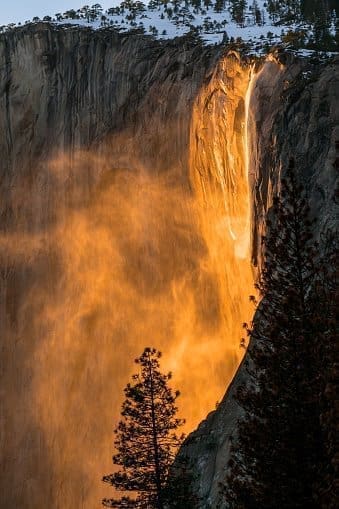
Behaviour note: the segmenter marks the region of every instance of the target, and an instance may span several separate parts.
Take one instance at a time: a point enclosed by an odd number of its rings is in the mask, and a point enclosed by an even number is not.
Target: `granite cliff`
[[[176,372],[183,394],[183,412],[192,426],[200,420],[229,383],[242,359],[239,344],[240,324],[252,313],[246,299],[253,282],[252,262],[255,267],[260,259],[260,237],[273,193],[278,190],[281,173],[290,154],[294,154],[321,228],[333,219],[334,168],[338,130],[338,60],[312,61],[282,54],[255,64],[233,50],[204,46],[190,38],[158,42],[141,35],[36,24],[0,35],[1,267],[0,309],[2,344],[1,375],[2,398],[1,419],[1,507],[39,509],[47,503],[53,508],[94,507],[104,494],[99,478],[110,468],[111,429],[121,401],[120,391],[130,370],[130,361],[149,340],[169,353],[167,365]],[[203,499],[202,507],[217,507],[219,481],[224,477],[230,436],[235,430],[239,411],[232,398],[233,389],[246,375],[241,366],[220,405],[187,439],[182,451],[195,461],[196,485]]]

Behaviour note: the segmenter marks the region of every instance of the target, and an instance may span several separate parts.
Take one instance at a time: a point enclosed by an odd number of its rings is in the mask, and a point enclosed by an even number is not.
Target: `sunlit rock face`
[[[253,276],[250,260],[251,251],[250,224],[250,197],[248,177],[247,128],[247,94],[252,73],[251,67],[245,62],[241,62],[237,54],[229,53],[226,58],[220,60],[216,66],[212,77],[208,84],[202,87],[195,101],[192,114],[190,145],[190,179],[201,215],[201,230],[210,249],[210,255],[219,272],[219,290],[223,296],[221,300],[225,303],[221,318],[226,337],[234,338],[228,341],[229,347],[228,357],[230,360],[236,351],[237,366],[240,358],[239,340],[241,336],[241,317],[251,316],[253,309],[249,303],[248,294],[241,289],[253,290]],[[222,349],[222,345],[218,344],[217,350]]]
[[[339,58],[323,63],[301,60],[284,55],[270,58],[255,69],[251,84],[251,94],[247,121],[249,162],[248,169],[251,190],[252,230],[252,260],[255,267],[261,264],[261,237],[265,230],[265,220],[270,211],[273,196],[279,192],[280,182],[286,170],[291,156],[295,157],[297,171],[310,199],[311,212],[317,220],[314,226],[315,237],[319,239],[321,248],[321,234],[325,229],[335,227],[338,215],[336,202],[337,176],[339,127]],[[195,479],[195,489],[201,496],[201,508],[227,509],[227,500],[220,497],[220,484],[225,481],[232,437],[236,444],[237,422],[243,413],[234,398],[237,388],[248,381],[247,369],[241,364],[221,403],[186,440],[180,454],[191,458]]]
[[[45,25],[17,30],[0,37],[0,74],[1,232],[0,243],[1,269],[0,320],[2,342],[1,375],[2,398],[1,497],[3,507],[38,508],[100,507],[100,498],[112,494],[101,482],[102,474],[110,473],[114,424],[118,418],[124,387],[133,369],[133,361],[147,345],[163,350],[163,367],[174,371],[174,385],[182,390],[180,413],[187,418],[186,431],[193,429],[221,398],[241,359],[240,342],[242,321],[250,318],[247,296],[251,289],[248,169],[245,106],[251,68],[234,53],[226,56],[217,49],[208,49],[191,42],[155,42],[147,38],[75,29],[55,29]]]

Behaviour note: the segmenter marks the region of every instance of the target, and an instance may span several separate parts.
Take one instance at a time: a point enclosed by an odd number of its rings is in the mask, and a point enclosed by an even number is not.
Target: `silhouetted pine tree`
[[[318,0],[317,3],[316,14],[314,22],[314,42],[317,49],[326,50],[330,51],[335,49],[334,42],[334,37],[330,34],[331,18],[330,13],[328,9],[328,5],[326,0]]]
[[[191,494],[188,478],[176,477],[176,485],[169,474],[176,452],[184,437],[176,435],[176,430],[185,422],[175,417],[177,412],[176,402],[179,392],[173,392],[168,383],[171,378],[171,374],[162,374],[159,370],[159,360],[162,353],[150,348],[146,348],[141,356],[135,361],[140,367],[140,372],[132,377],[134,383],[126,385],[125,392],[126,398],[122,407],[122,418],[115,431],[116,438],[114,444],[118,452],[113,458],[114,464],[119,466],[120,470],[104,477],[103,481],[112,485],[117,491],[130,492],[131,496],[125,495],[118,499],[103,499],[103,506],[117,508],[163,509],[184,507],[177,504],[183,497],[187,499],[187,509],[195,507],[191,503]]]
[[[322,465],[319,469],[319,475],[318,482],[315,487],[315,497],[321,509],[334,509],[338,508],[339,492],[339,463],[337,430],[339,419],[339,407],[338,403],[339,385],[339,353],[337,320],[338,310],[338,283],[337,279],[338,255],[337,238],[334,233],[327,233],[322,240],[322,250],[323,254],[318,273],[316,292],[312,295],[317,297],[314,306],[316,310],[315,317],[318,321],[319,332],[318,355],[321,360],[321,368],[319,374],[319,388],[320,420],[325,452]]]
[[[237,400],[244,410],[232,448],[227,480],[222,495],[232,509],[284,509],[319,508],[319,470],[326,462],[326,448],[323,428],[320,423],[321,407],[320,400],[325,391],[325,381],[322,376],[327,351],[331,348],[330,339],[327,334],[331,314],[326,310],[328,299],[324,292],[319,292],[318,285],[322,272],[316,262],[319,250],[312,240],[308,206],[301,186],[297,183],[293,161],[291,161],[286,180],[282,182],[280,198],[275,198],[273,206],[273,224],[268,222],[269,232],[263,243],[265,261],[257,287],[262,299],[255,316],[255,322],[246,330],[251,339],[246,364],[249,374],[249,383],[238,390]]]

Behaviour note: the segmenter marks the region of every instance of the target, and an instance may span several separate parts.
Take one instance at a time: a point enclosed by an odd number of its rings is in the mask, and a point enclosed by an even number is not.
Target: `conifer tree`
[[[232,17],[233,20],[240,25],[243,26],[245,17],[245,12],[247,5],[247,0],[231,0],[231,5],[230,10]]]
[[[223,497],[232,509],[313,508],[319,507],[317,484],[320,470],[326,461],[326,449],[323,430],[321,424],[321,405],[318,395],[324,393],[324,381],[320,375],[324,365],[324,353],[328,347],[329,339],[326,335],[330,317],[327,311],[327,297],[319,291],[318,284],[321,272],[316,261],[319,250],[312,241],[311,224],[309,217],[309,208],[301,186],[297,182],[294,165],[291,161],[286,180],[282,182],[281,195],[274,200],[272,223],[268,222],[269,232],[263,243],[265,262],[257,286],[262,299],[256,313],[254,323],[246,329],[251,340],[245,365],[249,373],[249,383],[240,387],[236,399],[244,411],[232,448],[228,476],[223,491]]]
[[[130,492],[131,496],[125,495],[118,499],[103,499],[103,506],[117,508],[163,509],[185,507],[179,503],[184,497],[187,501],[186,509],[193,508],[189,483],[185,481],[183,476],[174,476],[177,480],[174,485],[170,471],[176,452],[184,437],[176,435],[176,431],[185,421],[176,417],[177,410],[176,400],[179,395],[178,391],[173,392],[168,383],[171,378],[171,373],[163,374],[159,371],[161,353],[152,348],[146,348],[141,356],[135,360],[140,369],[139,373],[132,376],[133,383],[126,386],[125,391],[126,398],[122,406],[122,418],[115,431],[115,440],[114,444],[117,452],[113,457],[114,464],[120,467],[119,471],[104,477],[103,481],[109,483],[117,490],[123,492]],[[179,483],[180,478],[184,483]]]
[[[339,388],[339,354],[337,317],[338,311],[338,283],[337,279],[338,253],[337,236],[332,232],[327,232],[322,239],[322,248],[323,254],[319,269],[319,275],[317,279],[317,298],[313,305],[316,310],[315,317],[319,317],[319,338],[317,354],[320,360],[319,381],[319,387],[320,421],[324,446],[324,454],[323,463],[319,469],[318,482],[315,487],[315,498],[320,509],[336,509],[338,505],[339,495],[338,481],[339,477],[339,465],[337,431],[339,416],[338,398]]]
[[[253,17],[253,20],[255,24],[261,25],[262,21],[262,18],[261,11],[258,4],[257,0],[253,0],[253,2],[251,8],[252,13]]]
[[[214,8],[215,12],[222,12],[224,10],[225,6],[225,0],[215,0]]]

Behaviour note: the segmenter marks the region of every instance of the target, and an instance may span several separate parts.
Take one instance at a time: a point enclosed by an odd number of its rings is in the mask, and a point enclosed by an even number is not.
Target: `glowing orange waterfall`
[[[253,310],[248,297],[253,291],[253,277],[250,260],[251,229],[250,224],[250,194],[248,176],[249,166],[248,117],[251,89],[253,81],[252,69],[242,67],[236,55],[231,54],[219,64],[208,86],[202,92],[196,102],[193,114],[191,143],[191,181],[196,194],[200,220],[201,231],[208,247],[208,254],[201,268],[202,275],[214,281],[219,301],[218,313],[214,319],[215,329],[205,328],[200,339],[206,346],[206,350],[211,357],[211,363],[214,367],[209,376],[213,383],[213,392],[220,397],[233,376],[243,354],[238,345],[242,336],[241,324],[251,318]]]
[[[250,103],[253,89],[257,77],[254,71],[255,65],[253,64],[250,69],[248,86],[245,97],[245,116],[244,121],[245,125],[244,130],[244,146],[245,168],[245,172],[247,180],[247,216],[246,225],[244,229],[244,247],[247,257],[250,257],[251,247],[251,220],[252,222],[251,213],[252,206],[251,201],[251,167],[252,145],[251,141],[253,136],[250,118]]]

